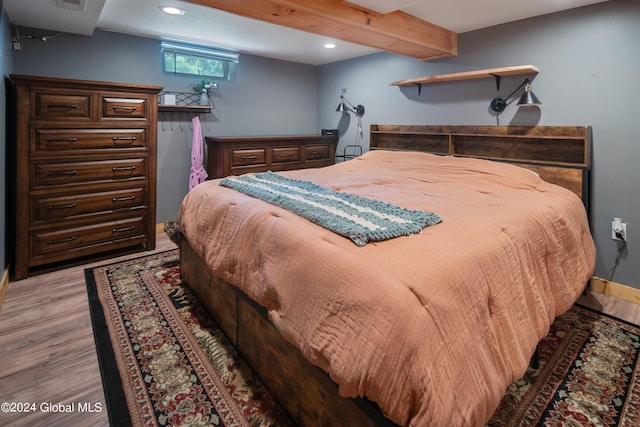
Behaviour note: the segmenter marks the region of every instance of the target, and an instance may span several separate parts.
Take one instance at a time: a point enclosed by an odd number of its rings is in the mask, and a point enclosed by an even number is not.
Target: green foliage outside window
[[[189,56],[182,54],[177,54],[174,52],[165,52],[164,54],[165,72],[172,73],[221,78],[224,78],[224,66],[221,61],[193,56]]]
[[[235,80],[235,69],[238,62],[238,56],[236,53],[195,46],[163,42],[163,69],[166,73],[175,74],[215,78],[227,80]]]

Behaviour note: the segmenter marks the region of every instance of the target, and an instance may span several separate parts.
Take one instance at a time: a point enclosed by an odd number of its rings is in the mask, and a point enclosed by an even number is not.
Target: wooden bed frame
[[[304,426],[391,426],[395,425],[383,416],[377,406],[363,399],[340,398],[337,386],[326,373],[306,360],[298,350],[286,341],[269,321],[265,310],[247,297],[242,291],[214,276],[183,236],[180,243],[180,265],[182,278],[206,306],[239,351],[295,421]],[[439,154],[480,158],[518,164],[539,173],[545,180],[566,187],[581,197],[588,212],[589,204],[589,182],[591,143],[591,127],[428,126],[408,125],[371,125],[370,142],[371,149],[423,151]]]

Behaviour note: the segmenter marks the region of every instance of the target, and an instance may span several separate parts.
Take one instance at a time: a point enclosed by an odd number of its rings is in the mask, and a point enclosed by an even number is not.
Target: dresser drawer
[[[271,162],[272,164],[285,162],[300,161],[300,146],[295,146],[293,147],[271,147]]]
[[[74,150],[82,150],[132,148],[141,148],[147,146],[145,129],[102,129],[98,130],[84,129],[72,130],[36,129],[35,134],[33,152],[50,152]]]
[[[144,187],[124,190],[101,192],[90,194],[80,194],[67,196],[47,197],[34,197],[34,201],[33,205],[35,210],[33,217],[35,221],[45,221],[54,219],[67,218],[78,216],[125,209],[139,208],[144,206],[144,198],[145,194]]]
[[[266,148],[258,148],[256,149],[232,149],[231,152],[232,167],[244,166],[257,165],[262,165],[266,164]]]
[[[147,109],[148,100],[143,98],[129,98],[109,97],[105,96],[101,98],[102,110],[101,117],[106,118],[123,119],[121,118],[140,119],[146,119],[148,107]]]
[[[32,113],[34,118],[39,119],[83,119],[92,120],[91,109],[91,94],[80,92],[76,94],[72,93],[57,93],[37,92],[34,94],[35,100]]]
[[[68,251],[86,246],[89,246],[102,243],[130,239],[144,234],[146,217],[137,217],[129,219],[89,225],[85,226],[52,231],[35,231],[31,233],[32,255],[34,257],[60,252]]]
[[[145,176],[146,166],[146,159],[142,158],[136,159],[112,160],[66,163],[36,163],[31,166],[32,170],[32,189],[45,186],[61,185],[85,183],[100,181],[116,181]]]
[[[305,153],[305,160],[309,161],[330,160],[330,145],[310,145],[304,147]]]

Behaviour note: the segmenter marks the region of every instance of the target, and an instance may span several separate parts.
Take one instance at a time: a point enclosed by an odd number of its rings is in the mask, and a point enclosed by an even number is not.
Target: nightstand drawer
[[[144,207],[145,193],[143,188],[134,188],[125,190],[101,192],[90,194],[81,194],[65,196],[34,198],[34,221],[45,221],[54,219],[67,218],[104,212]]]
[[[31,181],[33,185],[32,189],[39,187],[58,185],[81,184],[99,181],[112,181],[129,179],[138,177],[144,177],[146,172],[146,159],[125,159],[123,160],[111,160],[67,163],[36,163],[32,165],[32,176]]]
[[[145,228],[145,217],[136,217],[134,218],[104,223],[94,224],[73,228],[51,231],[36,231],[32,233],[32,255],[33,257],[71,250],[85,246],[89,246],[101,243],[125,239],[129,239],[144,234]]]
[[[271,163],[291,162],[300,160],[300,147],[299,146],[295,147],[271,147]]]
[[[99,130],[85,129],[56,130],[54,129],[36,129],[33,152],[50,152],[57,151],[107,149],[130,148],[138,148],[147,147],[145,129],[103,129]]]
[[[55,93],[37,92],[35,95],[35,102],[33,105],[33,116],[37,119],[84,119],[91,120],[91,95],[83,93],[73,94],[63,94]]]
[[[104,118],[111,118],[120,119],[124,118],[137,119],[146,119],[147,115],[147,100],[145,99],[128,98],[108,97],[102,97],[102,112],[101,116]]]
[[[257,149],[233,149],[231,152],[232,163],[232,167],[242,166],[257,165],[261,165],[265,164],[265,156],[266,148],[259,148]]]
[[[307,161],[326,160],[330,159],[330,149],[329,145],[312,145],[304,147],[305,153],[305,160]]]

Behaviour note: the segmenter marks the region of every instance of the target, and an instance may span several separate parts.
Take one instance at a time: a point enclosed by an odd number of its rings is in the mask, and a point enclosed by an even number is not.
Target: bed
[[[357,246],[350,240],[283,209],[220,185],[218,180],[206,181],[186,196],[177,221],[181,231],[181,273],[185,281],[203,301],[236,346],[299,425],[351,426],[400,425],[420,426],[483,425],[496,408],[507,386],[523,375],[536,348],[556,316],[569,309],[586,286],[595,266],[595,250],[588,223],[591,130],[587,127],[508,127],[371,125],[370,151],[355,159],[324,168],[289,171],[280,175],[412,209],[433,211],[443,221],[412,235]]]

